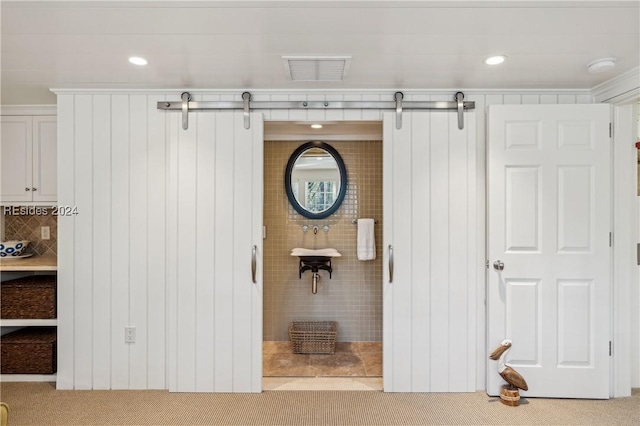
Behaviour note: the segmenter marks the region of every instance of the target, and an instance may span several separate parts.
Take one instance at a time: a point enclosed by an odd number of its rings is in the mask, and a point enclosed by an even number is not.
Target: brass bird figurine
[[[513,388],[517,388],[526,391],[528,390],[528,386],[525,380],[517,371],[506,365],[504,360],[508,351],[509,351],[512,345],[512,341],[508,339],[504,339],[501,343],[489,356],[490,359],[498,361],[498,371],[501,377]]]

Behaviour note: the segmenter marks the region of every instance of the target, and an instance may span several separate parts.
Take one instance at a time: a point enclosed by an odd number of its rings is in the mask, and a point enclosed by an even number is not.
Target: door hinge
[[[485,266],[488,270],[489,266],[489,260],[485,260]],[[640,243],[639,246],[640,248]]]
[[[611,123],[609,123],[609,137],[612,138],[613,136],[613,124]]]
[[[609,234],[609,247],[612,247],[613,239],[613,234],[611,231]]]
[[[612,341],[609,341],[609,356],[612,356]]]

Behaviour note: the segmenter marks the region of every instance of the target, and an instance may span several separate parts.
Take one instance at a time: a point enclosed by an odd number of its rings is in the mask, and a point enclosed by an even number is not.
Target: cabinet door
[[[32,191],[33,201],[56,201],[57,197],[57,116],[41,116],[33,118],[33,180]]]
[[[32,201],[32,117],[16,116],[2,116],[1,121],[0,158],[0,202],[25,202]]]

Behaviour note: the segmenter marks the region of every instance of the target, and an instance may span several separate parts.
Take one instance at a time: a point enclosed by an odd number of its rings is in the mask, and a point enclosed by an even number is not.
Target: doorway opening
[[[378,121],[337,122],[289,122],[267,121],[265,125],[264,161],[263,252],[263,390],[382,390],[382,123]],[[292,153],[303,144],[310,141],[324,141],[339,153],[347,168],[347,191],[341,205],[334,213],[323,219],[311,219],[303,216],[292,206],[285,191],[285,170]],[[338,324],[334,354],[295,353],[289,338],[289,327],[293,321],[334,321]],[[331,259],[331,272],[325,270],[300,272],[300,258],[290,255],[293,248],[317,249],[334,248],[342,255]],[[375,260],[358,260],[358,219],[374,218]],[[323,170],[316,167],[313,174],[322,177]],[[322,128],[312,128],[311,124],[322,124]]]

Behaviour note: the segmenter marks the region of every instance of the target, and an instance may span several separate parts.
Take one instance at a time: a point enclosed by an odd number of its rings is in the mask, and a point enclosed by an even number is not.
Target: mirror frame
[[[344,162],[337,150],[327,143],[322,141],[310,141],[301,145],[293,152],[288,161],[286,168],[284,177],[285,189],[289,202],[298,213],[304,217],[311,219],[322,219],[327,217],[336,212],[342,203],[346,194],[347,184],[347,170]],[[293,193],[291,182],[291,177],[294,166],[299,157],[306,151],[312,148],[319,148],[328,152],[335,160],[338,166],[340,177],[340,189],[334,203],[329,209],[317,213],[311,212],[302,207],[295,197]]]

